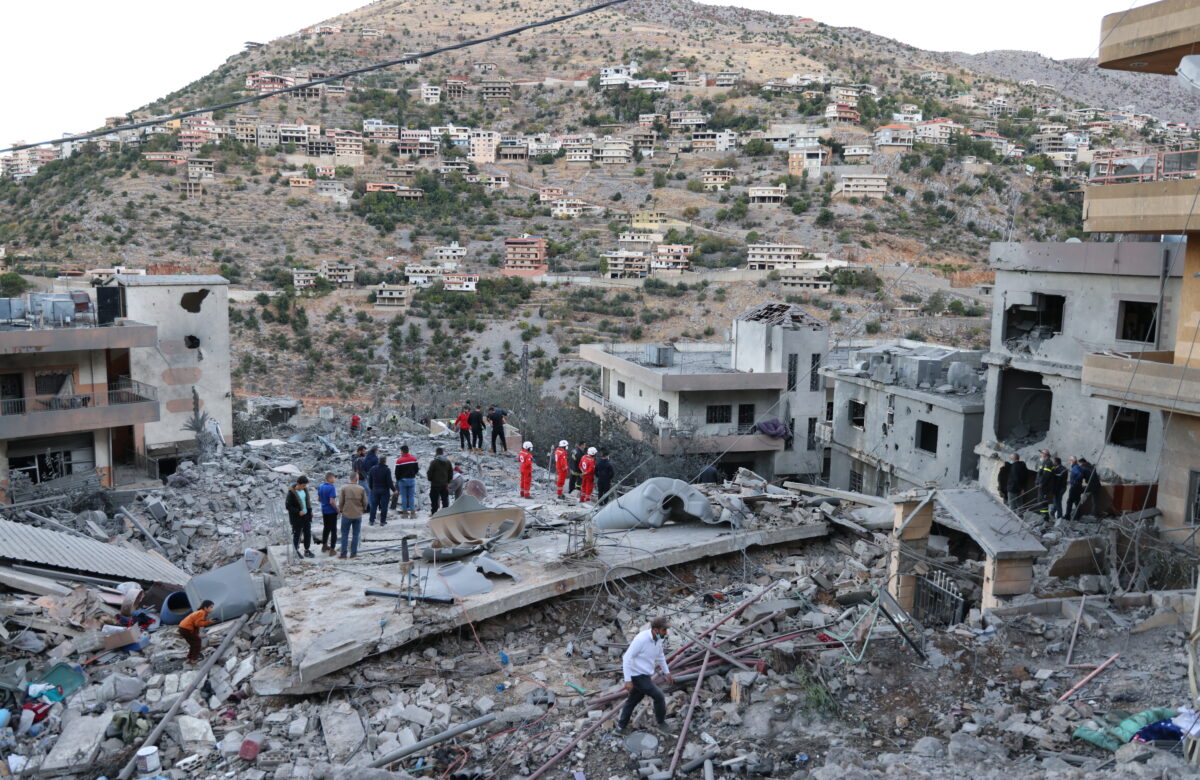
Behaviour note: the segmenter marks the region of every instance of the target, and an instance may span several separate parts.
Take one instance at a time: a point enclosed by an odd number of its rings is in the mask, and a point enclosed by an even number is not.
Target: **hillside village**
[[[1198,743],[1195,540],[1200,500],[1195,366],[1200,253],[1194,240],[1200,128],[1174,92],[1148,96],[1200,36],[1200,2],[1167,0],[1106,18],[1098,66],[1139,87],[1111,107],[1082,102],[1085,63],[1054,85],[996,76],[985,58],[933,53],[814,19],[670,0],[640,0],[481,45],[427,57],[422,52],[574,10],[552,0],[520,0],[493,7],[382,0],[272,42],[252,42],[199,82],[107,122],[94,136],[0,154],[0,714],[0,775],[278,778],[575,777],[1186,777]],[[661,679],[671,715],[623,712],[622,652],[654,617],[672,621]],[[371,495],[369,524],[321,504],[324,532],[310,514],[326,489],[362,479]],[[193,616],[208,598],[217,601],[202,660]],[[343,80],[334,75],[388,59],[396,65]],[[196,110],[256,96],[231,110]]]

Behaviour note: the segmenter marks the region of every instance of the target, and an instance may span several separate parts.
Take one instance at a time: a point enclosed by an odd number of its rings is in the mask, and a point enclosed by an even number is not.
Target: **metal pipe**
[[[732,612],[728,615],[700,634],[698,638],[703,638],[731,619],[735,617],[776,587],[780,581],[776,580],[756,595],[745,601]],[[673,660],[678,657],[694,643],[690,642],[682,646],[667,659],[669,663]]]
[[[488,714],[454,727],[389,754],[369,764],[370,768],[380,768],[397,761],[407,756],[445,740],[487,724],[497,719],[495,714]]]
[[[1081,597],[1079,610],[1066,656],[1064,666],[1070,667],[1074,649],[1084,611],[1086,600],[1086,594]]]
[[[1061,696],[1057,701],[1060,704],[1102,672],[1119,657],[1119,653],[1112,656],[1087,675],[1078,683]]]
[[[684,774],[689,773],[702,766],[707,761],[714,759],[720,754],[720,750],[714,749],[680,767],[679,771]]]
[[[172,706],[142,743],[134,748],[134,756],[125,766],[118,775],[119,780],[128,780],[135,770],[137,749],[154,745],[183,705],[184,701],[188,700],[196,688],[205,681],[209,672],[215,663],[227,650],[233,639],[250,618],[251,614],[240,616],[227,632],[217,650],[209,655],[189,685],[176,699]]]
[[[685,718],[681,727],[668,772],[673,777],[681,756],[695,708],[698,702],[699,694],[709,662],[710,654],[706,652],[694,687],[693,692]]]
[[[117,509],[118,514],[122,514],[133,523],[133,524],[154,546],[161,555],[168,560],[172,560],[166,550],[141,522],[128,512],[123,505]]]
[[[413,594],[407,596],[403,593],[378,589],[368,589],[363,590],[365,595],[378,596],[402,599],[416,600],[439,603],[453,603],[453,598],[448,596],[439,596],[419,595]]]
[[[593,733],[602,725],[618,713],[623,704],[618,704],[601,716],[594,724],[572,740],[569,744],[551,758],[537,770],[526,778],[526,780],[536,780],[541,777],[553,766],[566,755],[572,751],[578,743]]]
[[[37,514],[29,510],[25,510],[24,515],[29,519],[46,524],[58,531],[86,539],[94,541],[93,537],[82,533],[74,529],[68,527],[52,519]]]

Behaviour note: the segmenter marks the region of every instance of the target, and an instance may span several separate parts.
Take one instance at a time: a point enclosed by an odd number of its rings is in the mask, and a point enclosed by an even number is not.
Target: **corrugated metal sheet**
[[[177,585],[185,585],[191,576],[156,554],[142,552],[115,544],[109,544],[6,520],[0,520],[0,560],[24,562],[142,582],[160,581]]]

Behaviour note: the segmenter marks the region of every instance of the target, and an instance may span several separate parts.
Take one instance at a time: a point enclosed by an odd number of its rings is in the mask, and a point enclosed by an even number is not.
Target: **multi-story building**
[[[653,252],[656,246],[664,241],[664,235],[660,233],[634,232],[623,232],[618,235],[618,247],[623,250],[645,253]]]
[[[558,219],[570,219],[582,216],[585,212],[587,205],[582,199],[575,197],[566,197],[555,200],[551,204],[551,217]]]
[[[702,184],[705,191],[715,191],[725,189],[730,185],[734,178],[734,170],[730,168],[711,168],[702,170],[701,177]]]
[[[606,277],[614,279],[625,278],[642,278],[647,276],[649,272],[650,256],[644,251],[619,249],[609,251],[602,254],[603,272]]]
[[[545,238],[525,234],[519,237],[505,239],[505,264],[501,274],[507,276],[533,277],[545,275],[548,271],[548,251],[547,242]]]
[[[448,76],[443,83],[442,88],[442,96],[448,100],[456,100],[465,98],[470,87],[470,83],[468,77]]]
[[[821,166],[828,161],[830,151],[828,147],[818,145],[793,148],[788,150],[788,169],[789,175],[802,176],[807,173],[810,178],[814,178],[820,174]]]
[[[847,173],[841,175],[834,188],[833,195],[847,198],[851,197],[875,199],[883,199],[888,193],[888,174],[878,173]]]
[[[321,262],[317,271],[319,276],[340,287],[349,287],[355,285],[355,266],[326,259]]]
[[[842,159],[845,163],[852,164],[856,164],[870,162],[873,155],[873,146],[869,144],[854,144],[843,146]]]
[[[780,184],[776,186],[753,186],[746,189],[750,204],[781,204],[787,195],[787,185]]]
[[[480,82],[479,88],[484,100],[511,100],[513,93],[513,81],[505,79],[489,79]]]
[[[314,287],[319,274],[313,269],[297,268],[292,268],[292,286],[297,290],[302,290]]]
[[[440,265],[454,267],[459,263],[465,260],[467,253],[467,249],[459,244],[457,241],[453,241],[448,245],[437,246],[434,251],[434,258]]]
[[[830,446],[829,486],[881,496],[910,489],[955,486],[976,476],[975,446],[980,442],[984,409],[984,374],[980,361],[983,353],[914,342],[887,342],[850,347],[844,356],[835,351],[820,372],[832,386],[833,400],[824,420],[813,432]]]
[[[566,189],[562,187],[550,185],[543,185],[538,188],[539,202],[544,203],[551,202],[565,197],[569,194]]]
[[[852,106],[843,102],[834,102],[827,105],[824,114],[825,118],[833,123],[846,124],[856,124],[860,122],[861,116],[859,112]]]
[[[410,303],[410,289],[408,285],[382,283],[373,290],[375,297],[375,306],[381,308],[404,308]]]
[[[403,271],[407,285],[411,287],[426,288],[441,280],[446,269],[442,267],[409,263],[403,267]]]
[[[470,133],[468,159],[478,164],[494,164],[496,160],[496,150],[500,141],[500,135],[497,131],[480,130]]]
[[[747,245],[747,270],[755,270],[770,271],[801,266],[825,259],[825,255],[813,253],[809,248],[801,245],[791,245],[771,243],[763,243]]]
[[[441,102],[442,88],[438,85],[422,84],[420,94],[422,102],[427,105],[436,105]]]
[[[875,149],[882,152],[911,150],[915,136],[913,127],[907,124],[893,123],[878,127],[874,134],[874,141]]]
[[[579,138],[579,139],[564,140],[562,145],[565,160],[569,163],[591,163],[593,160],[594,152],[592,139]]]
[[[693,131],[691,135],[691,147],[693,151],[711,151],[720,152],[729,151],[737,147],[739,138],[737,132],[732,130],[712,130],[703,129]]]
[[[654,272],[667,271],[682,272],[691,270],[691,258],[696,249],[693,245],[673,244],[659,244],[650,260],[650,270]]]
[[[442,278],[444,289],[448,291],[461,292],[476,292],[480,276],[475,273],[445,273]]]
[[[709,118],[707,114],[699,110],[676,110],[670,112],[668,116],[669,127],[672,129],[693,129],[705,126]]]
[[[936,118],[931,120],[917,124],[915,128],[915,140],[919,142],[940,145],[948,145],[956,134],[964,130],[963,126],[947,118]]]
[[[1181,293],[1185,248],[1179,243],[1105,243],[993,243],[988,265],[995,270],[990,348],[984,359],[988,374],[983,440],[978,447],[980,483],[988,490],[1000,492],[1007,458],[1014,452],[1030,463],[1042,447],[1057,455],[1086,457],[1099,467],[1105,483],[1138,486],[1120,490],[1136,491],[1156,481],[1154,453],[1164,445],[1162,412],[1135,404],[1137,388],[1119,370],[1136,362],[1101,355],[1172,355],[1186,295]],[[1159,393],[1174,392],[1179,386],[1157,377]],[[1158,367],[1151,358],[1138,372],[1152,377]],[[1089,373],[1087,362],[1103,369]]]
[[[740,84],[742,77],[741,71],[726,70],[717,72],[714,81],[714,86],[718,87],[727,88],[734,87]]]
[[[580,407],[603,418],[619,420],[634,438],[647,439],[662,454],[708,454],[727,472],[743,465],[765,476],[798,475],[809,480],[820,476],[824,452],[797,433],[824,417],[825,391],[817,371],[829,343],[825,325],[790,304],[767,302],[734,319],[731,341],[725,343],[629,344],[592,344],[580,346],[580,358],[601,368],[600,389],[580,388]]]

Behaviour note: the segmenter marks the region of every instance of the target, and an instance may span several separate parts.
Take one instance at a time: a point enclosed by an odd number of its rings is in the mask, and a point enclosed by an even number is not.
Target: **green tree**
[[[17,273],[13,272],[8,272],[0,275],[0,297],[18,297],[33,286]]]

